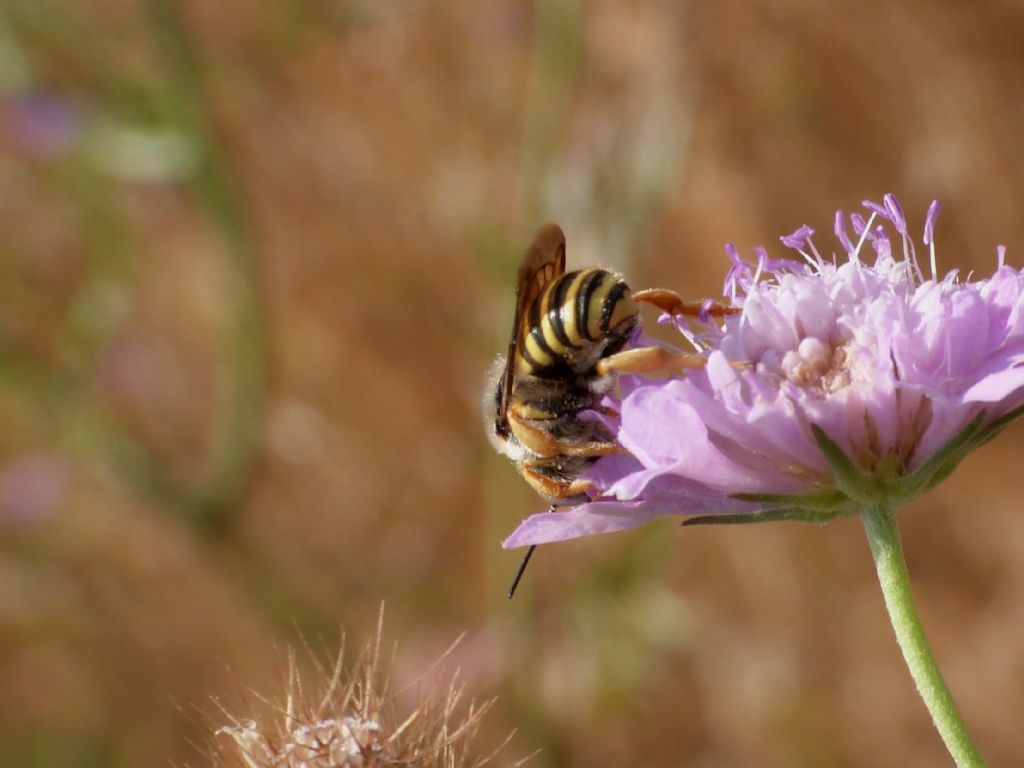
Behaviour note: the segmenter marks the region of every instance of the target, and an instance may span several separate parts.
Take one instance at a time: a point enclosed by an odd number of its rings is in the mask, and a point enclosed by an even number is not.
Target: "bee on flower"
[[[938,203],[928,208],[922,240],[929,258],[922,268],[901,207],[889,194],[881,204],[865,202],[865,214],[836,215],[835,232],[841,250],[838,257],[822,255],[806,226],[781,239],[797,258],[773,260],[760,248],[754,265],[743,261],[732,246],[724,293],[742,312],[724,316],[696,339],[680,318],[664,318],[701,347],[708,363],[679,377],[658,380],[623,377],[615,435],[628,454],[603,457],[584,476],[597,489],[589,503],[566,512],[531,516],[504,544],[509,547],[563,540],[588,533],[629,529],[664,515],[741,520],[800,519],[821,520],[857,512],[864,504],[882,502],[893,508],[928,490],[949,474],[968,453],[1002,429],[1024,404],[1024,275],[1005,264],[1005,247],[998,247],[996,270],[989,278],[963,278],[955,271],[940,276],[936,265],[934,232]]]
[[[798,258],[775,260],[759,248],[755,265],[745,262],[731,245],[726,248],[731,262],[723,290],[739,313],[721,312],[720,321],[698,336],[678,317],[665,317],[707,360],[680,376],[656,381],[623,376],[620,401],[604,404],[615,415],[608,428],[626,453],[600,457],[580,478],[591,487],[590,500],[568,511],[530,516],[505,542],[506,548],[538,544],[636,527],[662,515],[684,516],[687,523],[748,523],[778,520],[823,521],[854,514],[862,519],[893,628],[911,675],[953,760],[959,768],[984,766],[928,646],[912,596],[895,516],[898,507],[941,483],[970,452],[991,439],[1024,410],[1024,273],[1005,264],[1005,247],[997,247],[996,269],[989,277],[938,272],[934,231],[939,204],[928,207],[921,241],[929,256],[923,268],[903,210],[891,194],[880,203],[864,202],[864,213],[836,214],[834,233],[841,248],[838,256],[823,256],[806,225],[780,239]]]

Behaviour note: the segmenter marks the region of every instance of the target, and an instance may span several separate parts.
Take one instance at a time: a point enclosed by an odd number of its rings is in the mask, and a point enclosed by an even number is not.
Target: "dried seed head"
[[[482,717],[491,704],[461,706],[463,689],[452,679],[442,691],[421,691],[419,706],[403,717],[397,713],[390,684],[390,664],[382,664],[380,654],[380,626],[376,639],[365,647],[354,665],[347,671],[343,665],[344,647],[330,669],[314,661],[316,673],[303,676],[297,668],[294,652],[290,651],[283,703],[256,694],[257,699],[272,708],[270,718],[240,718],[220,708],[230,723],[216,730],[215,767],[222,768],[476,768],[485,765],[493,755],[478,757],[470,747]]]

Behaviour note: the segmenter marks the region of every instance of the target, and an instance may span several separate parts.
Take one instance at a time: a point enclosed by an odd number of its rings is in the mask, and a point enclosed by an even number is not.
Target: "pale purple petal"
[[[627,502],[598,502],[581,505],[564,512],[553,512],[536,514],[527,518],[501,545],[507,549],[537,544],[557,542],[588,535],[633,529],[647,523],[666,512],[657,510],[641,501]]]
[[[922,436],[918,440],[910,469],[914,469],[922,464],[945,445],[965,427],[975,415],[974,411],[964,408],[958,403],[935,400],[931,400],[931,417],[927,428]]]
[[[636,457],[628,454],[621,453],[604,456],[584,473],[583,478],[594,486],[600,495],[607,495],[608,489],[626,477],[643,471],[644,467]]]
[[[980,385],[986,380],[1014,370],[1024,365],[1024,339],[1015,339],[1003,345],[991,354],[967,376],[955,382],[960,385],[952,394],[955,399],[958,395],[963,402],[969,402],[968,393],[975,387]]]
[[[1024,365],[997,372],[983,379],[966,390],[962,396],[963,402],[996,403],[1008,398],[1024,389]]]
[[[685,401],[685,390],[681,389],[682,382],[677,380],[639,390],[624,401],[622,411],[623,427],[619,434],[620,443],[647,468],[663,468],[671,466],[675,475],[699,481],[712,488],[728,488],[735,492],[759,490],[759,479],[747,468],[735,463],[711,442],[700,414]]]
[[[988,308],[979,293],[966,287],[950,296],[950,302],[945,320],[946,333],[945,344],[947,348],[946,376],[961,378],[977,367],[984,359],[987,348],[989,324]]]
[[[563,511],[541,513],[530,516],[501,544],[506,549],[562,541],[589,535],[627,530],[641,526],[659,517],[704,514],[739,514],[752,512],[762,507],[755,504],[731,499],[721,494],[713,494],[693,483],[691,494],[677,487],[671,492],[640,501],[620,501],[598,500]]]

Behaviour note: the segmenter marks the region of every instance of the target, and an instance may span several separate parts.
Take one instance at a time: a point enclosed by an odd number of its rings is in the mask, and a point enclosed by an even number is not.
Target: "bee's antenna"
[[[536,548],[536,545],[530,545],[517,571],[508,593],[508,598],[512,599],[528,564]]]

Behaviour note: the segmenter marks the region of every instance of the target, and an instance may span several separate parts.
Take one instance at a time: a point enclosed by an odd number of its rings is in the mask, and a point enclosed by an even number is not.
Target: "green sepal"
[[[789,508],[772,509],[759,512],[734,515],[706,515],[689,518],[683,521],[681,525],[685,527],[701,525],[733,525],[784,521],[808,523],[826,523],[838,517],[854,514],[856,510],[852,508],[831,510],[826,511],[822,510],[791,507]]]
[[[980,435],[988,431],[991,426],[980,433],[978,431],[986,415],[983,410],[912,474],[891,483],[892,495],[901,501],[913,498],[925,492],[946,478],[967,454],[977,446]]]
[[[733,525],[781,521],[823,523],[857,513],[864,508],[881,505],[893,508],[930,490],[947,478],[968,454],[996,436],[1014,420],[1024,414],[1023,405],[982,428],[987,414],[984,410],[977,415],[911,475],[899,477],[894,463],[885,464],[871,475],[859,469],[825,431],[815,424],[810,425],[813,436],[830,466],[838,488],[800,495],[748,493],[731,494],[729,498],[773,507],[761,511],[731,515],[703,515],[685,519],[683,526],[710,525]]]
[[[977,435],[977,445],[979,446],[984,444],[995,437],[1015,419],[1024,414],[1024,405],[995,420]]]
[[[837,444],[817,424],[811,424],[810,428],[819,448],[828,462],[839,487],[839,491],[849,499],[861,505],[875,504],[885,496],[884,484],[876,477],[867,474],[858,469]]]
[[[947,478],[961,461],[966,458],[967,454],[980,447],[995,437],[1001,432],[1015,419],[1024,413],[1024,406],[1004,415],[987,426],[975,435],[966,445],[962,446],[959,454],[953,457],[931,477],[925,490],[930,490]]]

